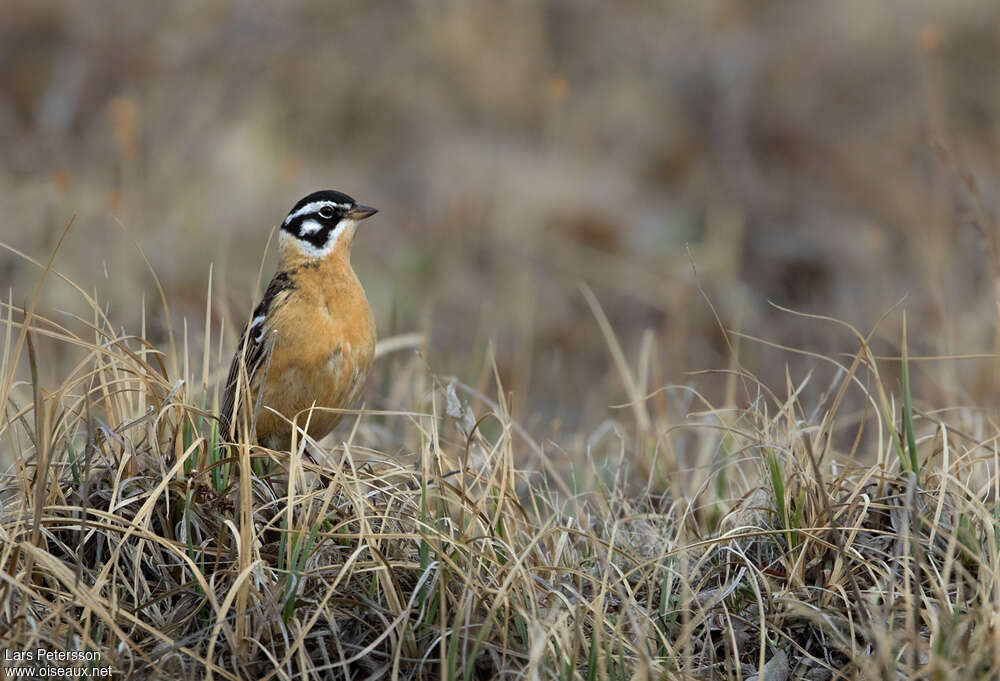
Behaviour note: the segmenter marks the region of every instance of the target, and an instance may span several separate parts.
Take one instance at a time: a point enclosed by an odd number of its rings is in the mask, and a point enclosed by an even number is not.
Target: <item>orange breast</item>
[[[343,409],[352,407],[360,394],[372,363],[375,344],[375,329],[371,310],[362,287],[349,263],[339,258],[332,258],[315,266],[300,269],[294,279],[294,287],[281,307],[274,312],[268,327],[276,334],[263,389],[262,407],[257,419],[257,436],[263,445],[276,449],[288,449],[291,438],[291,420],[296,419],[300,427],[308,426],[309,435],[317,440],[327,435],[343,415],[322,409]]]

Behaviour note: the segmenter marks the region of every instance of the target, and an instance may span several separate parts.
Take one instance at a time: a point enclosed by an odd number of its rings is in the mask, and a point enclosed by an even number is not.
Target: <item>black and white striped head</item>
[[[349,247],[358,222],[375,214],[377,209],[360,204],[348,195],[332,190],[323,190],[312,193],[296,203],[282,224],[279,240],[283,249],[293,244],[307,257],[321,258],[331,253],[342,240],[346,240]]]

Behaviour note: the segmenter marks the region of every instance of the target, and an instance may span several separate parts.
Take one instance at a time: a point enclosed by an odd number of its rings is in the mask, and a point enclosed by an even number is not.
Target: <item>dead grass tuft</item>
[[[49,649],[92,650],[128,678],[394,679],[738,679],[993,678],[1000,674],[997,427],[973,408],[932,409],[902,387],[883,384],[877,361],[860,333],[857,354],[837,363],[837,375],[818,403],[804,403],[804,380],[774,392],[734,361],[729,404],[703,403],[692,384],[653,391],[669,400],[646,398],[648,366],[632,375],[628,359],[589,289],[587,295],[634,401],[624,412],[633,422],[607,422],[566,451],[554,443],[537,443],[513,420],[495,370],[490,393],[428,372],[419,356],[390,355],[392,385],[379,387],[406,409],[356,411],[334,445],[307,443],[288,452],[267,451],[245,441],[220,448],[213,419],[218,374],[206,340],[200,378],[186,338],[177,351],[164,351],[113,326],[96,300],[82,293],[91,313],[60,322],[9,301],[2,309],[3,450],[13,463],[0,482],[0,633],[9,650]],[[54,346],[65,346],[82,357],[60,384],[43,387],[37,369]],[[856,413],[840,413],[848,393],[863,407]]]

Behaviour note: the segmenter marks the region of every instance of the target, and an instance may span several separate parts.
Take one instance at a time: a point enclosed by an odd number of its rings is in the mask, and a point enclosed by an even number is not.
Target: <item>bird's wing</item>
[[[219,414],[220,418],[220,439],[231,441],[236,437],[235,426],[237,419],[234,410],[236,406],[236,394],[240,395],[239,411],[247,410],[249,386],[254,386],[256,380],[265,368],[272,345],[272,329],[268,325],[277,307],[283,302],[286,292],[294,286],[292,281],[286,272],[279,272],[270,282],[261,301],[256,307],[250,320],[244,327],[232,361],[226,382],[224,395]],[[241,383],[241,365],[246,367],[245,376],[245,383]],[[250,405],[251,412],[256,405]]]

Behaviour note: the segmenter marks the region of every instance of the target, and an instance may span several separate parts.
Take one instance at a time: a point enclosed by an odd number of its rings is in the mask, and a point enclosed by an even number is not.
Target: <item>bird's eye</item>
[[[326,219],[331,219],[334,215],[334,210],[330,207],[323,207],[319,212],[320,217]]]

